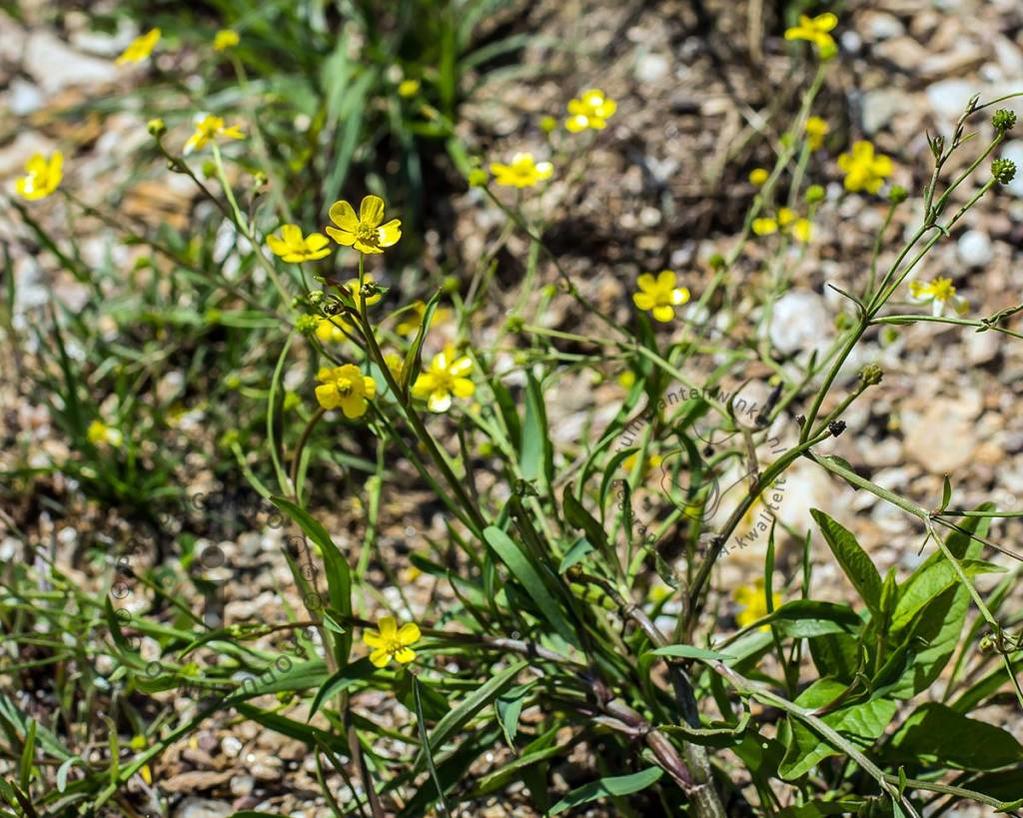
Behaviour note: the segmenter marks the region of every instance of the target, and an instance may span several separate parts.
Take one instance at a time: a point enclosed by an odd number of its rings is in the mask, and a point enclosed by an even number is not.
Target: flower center
[[[353,392],[354,386],[350,379],[346,378],[339,378],[336,383],[336,387],[339,394],[343,397],[349,397]]]
[[[367,224],[360,222],[356,231],[357,240],[361,243],[375,247],[379,245],[379,234],[377,228],[372,227]]]

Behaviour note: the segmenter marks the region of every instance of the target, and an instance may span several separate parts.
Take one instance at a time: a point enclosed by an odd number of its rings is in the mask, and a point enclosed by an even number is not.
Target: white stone
[[[941,117],[947,120],[957,120],[963,113],[970,98],[980,90],[975,83],[960,79],[947,79],[931,84],[925,91],[932,110]]]
[[[908,458],[926,468],[930,473],[938,475],[951,473],[969,463],[978,443],[968,409],[955,400],[944,398],[934,400],[922,415],[914,421],[906,424],[905,451]]]
[[[986,233],[980,230],[969,230],[960,237],[957,243],[957,254],[960,260],[967,266],[976,268],[985,266],[993,259],[993,249],[991,240]]]
[[[905,28],[901,21],[894,15],[882,12],[873,12],[868,15],[866,21],[866,33],[873,42],[900,36],[905,33]]]
[[[775,303],[770,330],[770,340],[780,352],[787,354],[814,347],[827,337],[830,324],[823,300],[820,295],[806,290],[795,290],[786,294]]]
[[[224,818],[234,811],[230,803],[189,796],[181,803],[174,812],[174,818]]]
[[[638,58],[635,70],[635,76],[638,81],[646,83],[655,83],[667,76],[670,70],[669,60],[663,54],[649,53]]]
[[[10,99],[9,103],[10,111],[17,116],[24,116],[41,108],[43,103],[43,94],[37,86],[19,77],[15,77],[12,81],[10,87]]]
[[[73,85],[95,85],[115,81],[118,72],[114,63],[84,55],[70,48],[62,41],[49,31],[37,28],[29,37],[25,50],[25,68],[45,92],[52,93]]]
[[[898,89],[890,88],[880,88],[866,93],[863,98],[863,127],[866,134],[873,135],[888,124],[900,111],[905,111],[909,101],[906,94]]]
[[[1016,165],[1017,171],[1013,180],[1008,185],[1004,186],[1012,195],[1019,197],[1023,197],[1023,140],[1012,140],[1004,145],[1000,152],[1000,157],[1006,159],[1013,161]]]

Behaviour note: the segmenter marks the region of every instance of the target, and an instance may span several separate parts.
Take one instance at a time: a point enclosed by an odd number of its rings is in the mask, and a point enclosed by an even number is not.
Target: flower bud
[[[897,185],[893,185],[890,190],[888,196],[889,202],[893,205],[898,205],[905,201],[908,197],[908,192],[904,187]]]
[[[309,315],[300,315],[296,321],[296,329],[302,334],[309,335],[315,332],[319,324],[319,320],[317,316]]]
[[[883,376],[883,370],[878,364],[868,364],[860,371],[859,376],[861,382],[866,386],[872,386],[881,383]]]
[[[158,139],[166,133],[167,129],[165,122],[162,118],[154,118],[148,121],[147,126],[148,131],[153,137]]]
[[[486,170],[479,168],[474,168],[468,172],[467,180],[470,187],[485,187],[489,179],[489,175]]]
[[[826,193],[824,187],[818,184],[813,184],[808,187],[805,193],[805,200],[807,204],[815,204],[824,200]]]

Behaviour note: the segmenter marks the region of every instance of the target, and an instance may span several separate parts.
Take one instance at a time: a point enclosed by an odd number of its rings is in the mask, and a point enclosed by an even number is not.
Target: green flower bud
[[[993,161],[992,166],[992,177],[999,183],[1004,185],[1009,183],[1013,180],[1016,171],[1016,167],[1013,161],[1004,158],[1000,158]]]
[[[709,260],[710,267],[715,271],[720,271],[726,268],[726,259],[719,253],[714,253]]]
[[[224,380],[224,384],[228,389],[235,390],[239,388],[242,384],[241,377],[236,373],[232,372],[225,376]]]
[[[521,332],[524,326],[524,319],[520,316],[510,316],[505,323],[505,329],[511,333],[517,333]]]
[[[542,293],[545,298],[550,299],[554,297],[557,293],[557,287],[552,284],[546,284],[542,289]]]
[[[805,200],[807,204],[815,204],[824,200],[826,193],[824,187],[818,184],[813,184],[808,187],[805,193]]]
[[[455,276],[449,276],[451,275],[445,277],[442,283],[442,288],[445,293],[457,293],[460,288],[460,280]]]
[[[215,308],[207,309],[204,316],[206,324],[215,325],[220,323],[222,316],[222,311]]]
[[[470,187],[482,187],[486,186],[489,180],[489,175],[486,170],[479,168],[474,168],[468,172],[467,180]]]
[[[875,364],[868,364],[860,371],[859,376],[861,382],[866,386],[872,386],[881,383],[883,376],[883,371],[879,365]]]
[[[158,139],[164,135],[167,130],[167,126],[162,118],[154,118],[148,121],[147,126],[148,131],[153,137]]]
[[[897,185],[893,185],[890,190],[888,196],[889,202],[894,205],[902,204],[908,197],[908,192],[904,187]]]
[[[540,129],[546,133],[552,133],[557,127],[557,119],[552,116],[548,115],[541,118],[539,124]]]
[[[999,109],[994,114],[992,118],[992,123],[996,131],[1000,133],[1004,133],[1012,129],[1016,125],[1017,116],[1015,112],[1007,109]]]
[[[305,335],[309,335],[315,332],[319,324],[319,320],[317,316],[309,315],[300,315],[296,321],[296,329],[301,333]]]

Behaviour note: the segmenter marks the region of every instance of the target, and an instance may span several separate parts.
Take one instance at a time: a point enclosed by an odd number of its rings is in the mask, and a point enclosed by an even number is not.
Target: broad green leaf
[[[608,796],[622,796],[641,791],[657,782],[663,776],[663,770],[659,767],[652,767],[630,775],[603,778],[585,785],[572,791],[552,807],[550,815],[556,815],[568,809]]]
[[[507,566],[517,581],[523,585],[530,598],[542,613],[550,625],[569,643],[578,646],[578,641],[573,629],[555,598],[547,588],[538,571],[520,547],[503,530],[491,525],[483,532],[485,540]]]
[[[871,612],[876,615],[880,612],[880,602],[882,583],[879,573],[870,558],[857,542],[850,532],[819,509],[811,509],[811,513],[821,530],[830,549],[849,580]]]
[[[776,608],[774,612],[758,620],[759,625],[773,624],[777,632],[783,636],[795,638],[809,638],[829,634],[856,634],[863,624],[858,614],[851,608],[841,604],[812,600],[793,600]]]
[[[865,747],[881,736],[897,711],[898,703],[885,699],[875,699],[867,702],[839,708],[823,716],[821,720],[852,742]],[[800,720],[789,717],[788,721],[791,731],[786,754],[779,768],[779,776],[786,780],[795,780],[811,770],[824,759],[842,753],[842,749],[832,747]],[[835,701],[846,689],[845,684],[829,679],[822,679],[809,686],[794,702],[804,708],[816,709],[824,707]]]
[[[891,624],[892,630],[899,631],[909,624],[920,610],[935,598],[960,581],[953,565],[945,559],[930,565],[910,583],[906,585],[898,601]],[[996,565],[978,560],[966,560],[961,563],[965,574],[970,577],[986,573],[1000,572],[1006,570]]]
[[[969,718],[936,701],[923,704],[908,717],[892,737],[885,749],[885,756],[893,762],[920,765],[940,764],[963,769],[987,771],[1023,761],[1023,746],[1008,732],[992,724]]]
[[[928,688],[940,674],[956,650],[971,603],[969,591],[957,583],[946,591],[933,598],[919,610],[911,627],[907,628],[904,640],[910,643],[915,654],[914,663],[898,685],[887,692],[889,696],[907,698]],[[970,537],[969,532],[981,537],[986,536],[991,518],[970,517],[961,524],[962,531],[953,531],[946,540],[947,549],[958,559],[969,561],[978,560],[983,545]],[[914,572],[903,586],[902,595],[913,596],[916,592],[914,587],[929,572],[934,565],[947,562],[943,554],[937,548]],[[990,504],[984,504],[977,509],[983,511],[994,507]]]
[[[842,633],[820,635],[808,640],[811,657],[821,677],[830,676],[846,684],[851,683],[860,664],[859,649],[859,640],[853,635]]]

